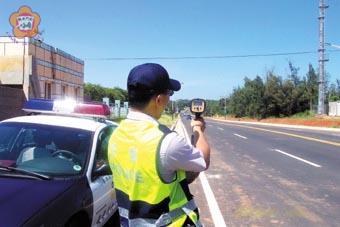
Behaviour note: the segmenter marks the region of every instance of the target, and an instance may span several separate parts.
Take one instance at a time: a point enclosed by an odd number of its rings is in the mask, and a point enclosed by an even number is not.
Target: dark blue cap
[[[128,90],[138,90],[142,89],[156,92],[157,91],[162,92],[168,90],[176,91],[180,90],[181,86],[180,82],[174,79],[170,79],[168,73],[165,68],[158,64],[152,63],[144,63],[146,64],[139,65],[133,68],[129,73],[127,82]]]

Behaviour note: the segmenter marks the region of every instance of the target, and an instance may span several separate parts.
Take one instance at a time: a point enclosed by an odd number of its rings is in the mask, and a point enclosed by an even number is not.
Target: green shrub
[[[292,118],[311,118],[315,117],[315,112],[308,110],[306,110],[306,111],[298,113],[295,114],[290,117]]]

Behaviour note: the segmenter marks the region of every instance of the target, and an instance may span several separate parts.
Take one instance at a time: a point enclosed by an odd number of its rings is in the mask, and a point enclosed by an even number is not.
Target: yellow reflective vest
[[[170,131],[167,127],[151,121],[142,121],[126,119],[122,121],[118,127],[113,133],[109,141],[108,156],[110,166],[112,171],[121,220],[123,226],[183,226],[183,224],[192,223],[197,226],[201,226],[198,217],[198,211],[188,187],[184,171],[177,171],[175,179],[171,182],[165,182],[159,174],[160,146],[163,139]]]

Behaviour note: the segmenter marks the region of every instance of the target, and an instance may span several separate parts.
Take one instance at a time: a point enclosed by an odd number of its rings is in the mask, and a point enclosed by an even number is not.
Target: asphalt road
[[[211,159],[211,165],[205,174],[218,205],[226,226],[340,226],[340,133],[300,129],[291,129],[275,127],[229,123],[221,122],[207,119],[206,135],[212,148]],[[216,216],[217,210],[210,211],[212,206],[208,203],[199,177],[190,187],[196,199],[201,211],[201,219],[205,226],[214,226],[216,222]],[[190,135],[189,120],[181,119]]]

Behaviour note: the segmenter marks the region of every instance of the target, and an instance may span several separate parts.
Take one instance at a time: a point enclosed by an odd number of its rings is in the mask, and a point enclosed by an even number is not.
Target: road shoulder
[[[266,123],[259,122],[241,121],[235,121],[229,120],[219,119],[208,117],[206,118],[209,119],[216,121],[232,123],[239,124],[248,124],[255,125],[268,126],[279,127],[290,128],[301,129],[305,129],[321,131],[338,132],[340,133],[340,129],[338,128],[334,128],[316,127],[311,126],[295,125],[282,124]]]

